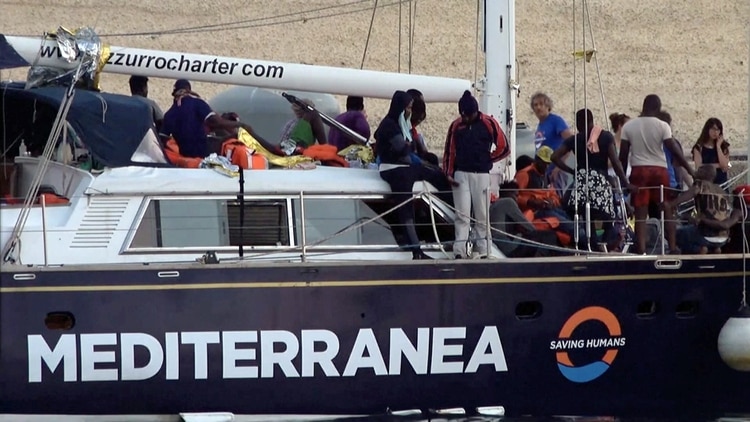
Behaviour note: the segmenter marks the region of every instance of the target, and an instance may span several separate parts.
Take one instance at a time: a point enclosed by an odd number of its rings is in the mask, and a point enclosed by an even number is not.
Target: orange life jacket
[[[269,164],[267,158],[262,155],[255,153],[243,143],[236,139],[232,138],[222,142],[221,152],[232,164],[236,165],[242,169],[260,169],[264,170],[269,168]]]
[[[199,168],[202,158],[185,157],[180,154],[179,147],[175,139],[170,137],[166,142],[164,150],[166,156],[170,163],[178,167],[185,168]]]
[[[570,246],[572,239],[570,235],[560,230],[560,220],[556,217],[551,217],[535,218],[533,210],[527,209],[529,210],[524,211],[524,215],[528,221],[532,223],[537,230],[550,230],[554,231],[559,243],[564,246]]]
[[[349,167],[349,163],[342,157],[338,155],[338,151],[335,146],[328,144],[315,144],[303,150],[302,154],[315,160],[320,160],[322,164],[329,166],[344,167]]]

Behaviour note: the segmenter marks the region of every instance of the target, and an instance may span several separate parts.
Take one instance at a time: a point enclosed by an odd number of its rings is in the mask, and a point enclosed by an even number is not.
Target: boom
[[[427,102],[457,102],[464,90],[471,89],[471,82],[463,79],[333,67],[245,59],[240,58],[167,51],[109,46],[110,55],[102,72],[174,79],[184,78],[196,81],[258,87],[271,89],[312,91],[343,95],[356,95],[365,97],[390,99],[395,90],[415,88],[423,92]],[[57,42],[53,39],[41,40],[34,38],[0,35],[0,50],[5,57],[0,62],[0,68],[29,66],[33,63],[38,65],[69,69],[77,65],[62,59]]]

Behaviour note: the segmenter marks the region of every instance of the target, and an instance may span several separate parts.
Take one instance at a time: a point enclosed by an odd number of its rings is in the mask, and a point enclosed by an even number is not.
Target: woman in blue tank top
[[[729,160],[729,143],[723,138],[723,126],[721,121],[717,118],[712,117],[707,120],[697,141],[692,150],[692,154],[696,170],[703,164],[710,164],[716,167],[716,177],[713,182],[719,185],[723,185],[728,180]]]

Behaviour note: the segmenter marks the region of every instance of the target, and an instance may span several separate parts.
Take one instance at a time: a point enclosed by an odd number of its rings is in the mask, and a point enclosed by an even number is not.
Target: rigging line
[[[188,30],[170,33],[170,34],[187,34],[191,33],[214,32],[243,29],[264,27],[280,25],[292,23],[304,22],[341,16],[358,13],[364,11],[371,10],[367,7],[345,12],[333,13],[307,18],[298,18],[264,24],[254,24],[231,27],[225,27],[214,29],[209,31],[197,30]],[[400,0],[390,3],[381,5],[380,8],[394,6],[402,2],[409,1],[407,0]]]
[[[588,3],[584,1],[584,3],[589,29],[589,33],[591,40],[592,49],[594,57],[594,62],[598,79],[601,98],[604,115],[604,121],[607,122],[608,129],[612,130],[611,123],[608,118],[609,114],[603,87],[603,83],[601,75],[600,68],[598,61],[598,55],[596,52],[596,45],[594,37],[593,28],[591,23],[591,19],[590,12],[588,8]],[[584,48],[584,50],[584,60],[586,53]]]
[[[370,39],[373,27],[374,21],[375,16],[378,5],[379,0],[375,0],[374,7],[373,5],[371,19],[369,26],[362,58],[360,69],[363,69],[369,44]]]
[[[745,201],[745,189],[742,189],[739,193],[742,221],[742,234],[743,242],[742,253],[743,257],[742,261],[743,263],[742,294],[741,307],[747,307],[747,303],[746,262],[746,258],[747,254],[750,250],[748,243],[746,228],[748,215],[748,209],[747,204]]]
[[[3,152],[2,156],[3,160],[7,160],[6,155],[10,147],[7,147],[7,129],[6,118],[7,110],[5,104],[6,95],[8,86],[6,84],[3,88],[2,101],[2,118],[3,132],[2,136],[3,140]],[[2,71],[0,71],[0,80],[2,80]],[[11,146],[15,145],[15,140]],[[5,167],[3,167],[3,172],[5,172]]]
[[[472,84],[476,84],[478,76],[478,72],[479,50],[479,37],[480,27],[479,29],[480,22],[481,6],[482,2],[481,0],[477,0],[476,7],[475,33],[475,43],[474,41],[475,49],[475,56],[473,77]]]
[[[304,11],[294,12],[273,16],[268,16],[260,18],[250,19],[216,24],[196,26],[184,28],[177,28],[160,31],[138,32],[100,34],[100,36],[117,36],[121,37],[140,36],[150,36],[178,34],[184,31],[190,31],[225,27],[223,26],[230,25],[259,22],[297,15],[301,14],[317,12],[339,7],[344,7],[361,3],[369,2],[371,0],[358,0],[345,4],[322,7],[317,9],[311,9]],[[14,34],[8,33],[8,35],[23,37],[34,37],[37,35],[19,34]]]
[[[591,239],[593,235],[591,228],[591,211],[590,188],[590,166],[588,149],[586,149],[585,154],[586,165],[585,186],[584,186],[586,198],[585,209],[585,219],[587,239],[587,248],[591,252]],[[585,53],[586,49],[586,0],[581,0],[582,4],[582,47],[584,54],[582,66],[583,84],[583,97],[584,109],[588,109],[587,104],[587,84],[586,61]],[[588,137],[592,128],[590,128],[588,118],[587,117],[583,128]],[[588,138],[585,138],[588,143]]]
[[[370,7],[366,7],[344,12],[332,13],[311,17],[300,17],[277,22],[263,23],[252,23],[261,21],[260,19],[240,21],[211,25],[209,29],[205,29],[201,26],[174,29],[162,31],[151,31],[122,33],[100,34],[100,36],[115,37],[156,36],[185,34],[206,32],[207,33],[243,29],[264,27],[282,25],[291,23],[304,22],[348,15],[370,10]],[[397,0],[391,3],[385,4],[377,7],[383,8],[393,6],[410,0]],[[13,34],[5,34],[22,37],[34,37],[37,35]],[[267,17],[261,20],[267,20],[273,19],[276,17]],[[245,23],[251,23],[249,25],[233,26]],[[294,14],[300,14],[305,12],[298,12]],[[335,7],[343,7],[339,5]],[[327,9],[334,7],[330,6]],[[363,0],[357,2],[364,2]]]
[[[236,21],[213,24],[196,26],[185,28],[176,28],[160,31],[156,31],[136,33],[122,33],[102,34],[99,36],[129,36],[152,35],[158,35],[179,33],[185,30],[199,30],[216,28],[220,28],[229,25],[235,25],[261,22],[291,17],[297,15],[301,15],[320,12],[337,8],[342,8],[363,3],[368,3],[372,0],[357,0],[346,3],[328,6],[287,13],[271,16],[266,16],[258,18],[240,20]]]
[[[573,51],[573,63],[572,67],[573,73],[573,120],[575,123],[575,110],[577,106],[577,70],[575,52],[577,47],[576,40],[576,1],[572,1],[572,29]],[[574,165],[574,178],[573,182],[574,196],[574,229],[575,227],[574,236],[575,249],[578,250],[580,235],[579,225],[580,223],[579,207],[578,182],[577,176],[578,168],[578,161],[576,157]],[[578,142],[574,142],[574,155],[578,158]]]
[[[416,0],[410,0],[409,9],[409,44],[408,48],[409,54],[408,69],[408,73],[411,74],[412,72],[412,67],[413,45],[415,32],[416,20]]]
[[[575,51],[578,46],[576,43],[576,4],[575,0],[573,0],[573,117],[575,122],[575,109],[578,104],[578,87],[576,84],[577,68],[576,64]]]
[[[402,4],[403,3],[399,2],[398,17],[398,53],[397,51],[398,63],[397,70],[400,74],[401,70],[401,58],[402,36]]]

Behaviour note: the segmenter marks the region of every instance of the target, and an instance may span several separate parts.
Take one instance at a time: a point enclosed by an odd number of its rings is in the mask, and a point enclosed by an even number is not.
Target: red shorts
[[[631,183],[640,189],[632,196],[632,205],[635,207],[646,207],[651,203],[659,203],[662,201],[661,196],[661,185],[668,189],[670,184],[668,169],[664,167],[652,166],[637,166],[632,168],[630,179]],[[667,200],[667,193],[665,188],[665,200]]]

